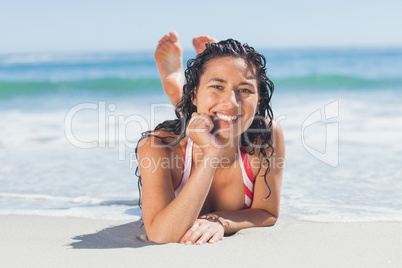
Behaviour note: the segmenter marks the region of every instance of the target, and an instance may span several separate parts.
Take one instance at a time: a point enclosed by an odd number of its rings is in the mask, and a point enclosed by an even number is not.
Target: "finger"
[[[193,113],[192,119],[197,122],[202,123],[203,123],[208,126],[213,126],[213,121],[209,115],[204,113],[203,114]],[[194,115],[195,114],[197,115]]]
[[[189,230],[187,230],[187,231],[183,236],[180,241],[180,243],[186,243],[195,230],[197,229],[200,224],[197,220]]]
[[[212,116],[210,116],[206,114],[202,114],[202,118],[207,126],[209,127],[209,131],[211,131],[213,129],[214,125],[213,121],[211,117]]]
[[[181,237],[180,243],[184,243],[188,242],[188,240],[192,234],[193,234],[195,230],[196,231],[200,224],[199,220],[198,222],[197,220],[190,229],[186,232],[182,238]]]
[[[211,230],[209,229],[208,228],[196,242],[197,245],[205,244],[208,241],[214,236]]]
[[[200,115],[196,113],[193,113],[188,126],[187,130],[189,130],[192,132],[202,132],[206,131],[206,130],[205,126],[207,125],[204,118]]]
[[[219,233],[215,233],[209,240],[208,242],[211,244],[213,244],[221,240],[222,240],[223,236],[223,235]]]
[[[193,112],[191,116],[191,118],[195,118],[196,117],[200,115],[196,112]]]
[[[206,226],[201,224],[190,236],[185,243],[187,245],[195,244],[198,240],[207,230]]]
[[[189,133],[200,133],[211,132],[214,126],[212,119],[207,115],[206,114],[198,115],[194,116],[194,113],[193,116],[190,121],[186,131],[187,136],[191,134]]]

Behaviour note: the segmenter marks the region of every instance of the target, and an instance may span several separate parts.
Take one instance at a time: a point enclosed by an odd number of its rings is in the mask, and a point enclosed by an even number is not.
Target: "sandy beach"
[[[139,238],[145,233],[139,222],[108,220],[98,220],[64,217],[30,216],[5,215],[0,217],[0,267],[253,267],[401,267],[402,261],[400,254],[402,247],[402,222],[332,223],[320,223],[303,221],[282,217],[274,227],[245,229],[213,245],[189,246],[177,244],[157,244],[143,241]]]

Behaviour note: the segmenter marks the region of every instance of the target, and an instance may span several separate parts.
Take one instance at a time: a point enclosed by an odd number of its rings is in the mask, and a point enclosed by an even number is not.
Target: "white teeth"
[[[223,120],[228,121],[232,121],[236,120],[239,116],[230,116],[218,113],[216,113],[217,117]]]

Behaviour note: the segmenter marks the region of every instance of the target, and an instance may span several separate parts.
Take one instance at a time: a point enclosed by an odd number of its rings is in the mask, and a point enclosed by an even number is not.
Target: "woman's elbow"
[[[268,213],[268,217],[266,218],[265,225],[266,226],[268,227],[273,226],[275,225],[279,216],[279,213],[276,213],[274,214],[267,211],[266,212]]]
[[[159,230],[149,230],[151,231],[146,231],[148,240],[152,242],[163,244],[170,243],[177,243],[180,241],[167,232]]]
[[[276,216],[274,216],[270,218],[270,222],[269,222],[268,226],[274,226],[276,224],[278,217]]]

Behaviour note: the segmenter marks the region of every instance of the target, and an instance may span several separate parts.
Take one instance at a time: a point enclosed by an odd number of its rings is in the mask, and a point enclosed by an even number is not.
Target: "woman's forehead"
[[[214,76],[214,75],[218,76],[228,72],[235,71],[243,74],[244,77],[249,80],[253,80],[253,79],[257,80],[256,70],[255,66],[251,63],[247,62],[247,61],[240,57],[221,57],[219,58],[215,58],[210,60],[206,63],[204,71],[202,75]]]

